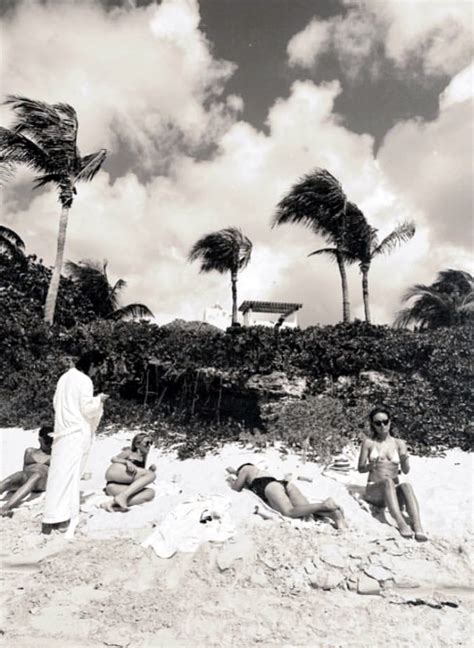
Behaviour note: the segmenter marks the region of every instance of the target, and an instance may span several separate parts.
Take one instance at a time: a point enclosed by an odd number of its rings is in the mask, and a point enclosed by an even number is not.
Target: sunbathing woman
[[[139,433],[133,439],[130,448],[126,448],[119,454],[111,459],[111,464],[105,475],[107,481],[105,492],[109,495],[114,497],[113,501],[107,503],[102,506],[110,512],[117,511],[127,511],[129,506],[138,505],[152,500],[155,494],[153,489],[145,487],[155,480],[156,467],[152,464],[147,470],[145,467],[147,458],[152,441],[151,437],[144,433]]]
[[[245,486],[257,495],[266,503],[285,516],[293,518],[302,518],[312,516],[316,518],[327,517],[333,520],[337,529],[347,528],[342,510],[333,499],[329,498],[318,504],[309,502],[297,487],[292,483],[285,480],[278,480],[261,470],[251,463],[245,463],[236,470],[227,467],[228,472],[236,475],[236,479],[231,484],[232,489],[240,492]]]
[[[367,438],[362,444],[360,452],[358,467],[359,472],[369,472],[365,496],[366,500],[371,504],[381,507],[387,507],[390,513],[396,522],[401,535],[406,538],[413,537],[413,532],[417,541],[426,541],[427,537],[421,525],[418,503],[412,487],[409,483],[400,483],[399,478],[400,469],[406,475],[409,471],[409,461],[406,443],[400,439],[392,437],[390,433],[391,420],[389,411],[383,407],[377,407],[370,412],[369,419],[372,432],[372,438]],[[405,507],[413,530],[407,523],[402,512]]]
[[[11,517],[13,514],[11,509],[20,504],[23,499],[33,492],[45,492],[49,467],[52,443],[52,438],[50,435],[53,431],[53,426],[42,426],[39,431],[39,440],[40,448],[29,448],[25,449],[23,470],[12,474],[0,482],[0,493],[7,491],[14,491],[14,493],[5,503],[0,509],[0,515]]]

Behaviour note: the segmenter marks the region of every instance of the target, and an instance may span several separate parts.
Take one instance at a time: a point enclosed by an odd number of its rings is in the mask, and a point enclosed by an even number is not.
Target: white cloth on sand
[[[54,398],[55,419],[52,450],[46,492],[43,522],[49,524],[59,523],[77,517],[79,513],[80,492],[79,488],[81,476],[86,466],[93,438],[103,412],[103,405],[99,396],[93,397],[93,383],[87,375],[72,367],[58,381]]]
[[[235,526],[228,512],[231,504],[230,499],[224,496],[216,495],[207,497],[198,496],[180,504],[167,515],[162,522],[142,544],[143,548],[151,546],[157,555],[162,558],[171,558],[177,551],[188,552],[194,552],[203,542],[224,542],[235,534]],[[207,522],[200,522],[207,519]]]

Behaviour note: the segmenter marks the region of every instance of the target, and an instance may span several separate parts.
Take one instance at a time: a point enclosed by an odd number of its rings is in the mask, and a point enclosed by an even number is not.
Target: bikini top
[[[145,466],[145,461],[144,459],[132,458],[134,457],[127,459],[130,461],[136,466],[140,468],[144,468]]]
[[[387,455],[383,457],[383,461],[384,460],[390,461],[394,463],[400,463],[400,457],[397,449],[395,448],[390,451]],[[374,446],[370,449],[369,454],[369,460],[374,461],[377,459],[381,458],[379,452],[378,448]]]

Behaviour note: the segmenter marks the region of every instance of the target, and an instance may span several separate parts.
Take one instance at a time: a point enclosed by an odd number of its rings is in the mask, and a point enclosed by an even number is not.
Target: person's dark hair
[[[137,433],[133,438],[131,444],[131,449],[132,451],[136,451],[138,445],[144,438],[149,437],[151,438],[149,434],[145,433]]]
[[[389,420],[391,420],[391,415],[390,411],[387,407],[383,406],[376,406],[370,411],[369,416],[370,423],[372,423],[374,418],[376,414],[381,413],[386,414]]]
[[[40,427],[38,434],[39,438],[43,440],[48,445],[52,445],[53,439],[51,435],[53,433],[53,429],[54,429],[52,425],[44,425]]]
[[[376,414],[385,414],[388,418],[391,423],[391,415],[390,411],[387,407],[383,406],[376,406],[370,411],[369,416],[370,426],[373,437],[375,438],[376,434],[376,429],[373,423],[373,420]]]
[[[105,358],[104,354],[102,352],[95,350],[89,351],[82,354],[75,364],[76,369],[83,372],[83,373],[88,374],[90,368],[93,364],[97,366],[101,364]]]
[[[236,473],[238,475],[241,469],[246,466],[252,466],[255,464],[249,463],[244,463],[237,468]]]

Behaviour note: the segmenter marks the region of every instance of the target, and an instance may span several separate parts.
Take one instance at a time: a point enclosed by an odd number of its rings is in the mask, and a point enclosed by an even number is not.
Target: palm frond
[[[61,103],[52,105],[44,102],[14,95],[9,95],[4,103],[11,106],[15,114],[15,120],[10,130],[18,134],[25,134],[42,149],[46,152],[56,164],[58,169],[67,169],[71,173],[76,165],[77,151],[76,145],[78,125],[76,112],[70,105]]]
[[[379,254],[389,254],[399,245],[411,239],[414,235],[416,231],[416,227],[414,221],[405,221],[405,222],[398,224],[395,229],[378,244],[375,247],[372,252],[372,257],[373,257]]]
[[[22,135],[0,126],[0,165],[7,167],[7,173],[10,173],[15,165],[24,165],[36,172],[46,173],[55,171],[54,166],[48,154],[42,148],[32,141]]]
[[[101,167],[106,158],[107,152],[104,148],[99,151],[83,157],[80,161],[80,170],[76,173],[75,180],[80,181],[91,181]]]
[[[153,313],[146,305],[138,303],[133,303],[117,309],[107,316],[107,319],[120,320],[132,318],[142,319],[148,317],[154,317]]]
[[[314,251],[307,255],[309,257],[319,255],[325,255],[330,257],[332,261],[337,261],[337,257],[338,255],[341,251],[336,248],[323,248],[318,250]]]
[[[251,258],[252,246],[252,242],[238,228],[230,227],[202,236],[193,246],[188,255],[188,260],[192,262],[197,260],[201,260],[201,265],[200,272],[204,272],[216,271],[222,273],[241,270],[247,266]]]
[[[272,227],[288,223],[301,224],[312,229],[316,233],[325,235],[329,232],[333,232],[339,225],[336,221],[341,219],[346,206],[346,196],[339,182],[328,170],[317,168],[312,172],[302,177],[290,190],[284,198],[278,203],[276,212],[272,220]]]
[[[4,241],[5,240],[12,244],[17,248],[22,250],[25,248],[25,244],[22,238],[13,230],[5,226],[0,224],[0,240]]]

